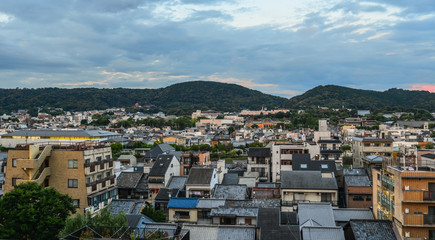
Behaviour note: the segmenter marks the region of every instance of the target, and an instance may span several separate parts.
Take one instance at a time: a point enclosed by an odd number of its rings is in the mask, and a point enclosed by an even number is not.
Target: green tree
[[[426,145],[426,147],[424,148],[429,149],[433,149],[434,148],[434,144],[431,142],[427,142]]]
[[[109,237],[120,228],[128,226],[128,222],[125,214],[122,212],[116,215],[111,214],[109,210],[110,206],[101,210],[96,216],[92,218],[89,214],[87,215],[78,214],[67,219],[65,226],[58,236],[65,237],[74,232],[82,228],[87,225],[92,227],[94,229],[100,231],[99,234],[105,237]],[[81,235],[89,235],[85,230]]]
[[[114,143],[110,145],[112,150],[112,154],[116,154],[122,151],[122,144],[118,142],[117,142],[115,143]]]
[[[251,124],[251,128],[255,129],[259,127],[257,124],[253,124],[252,126]]]
[[[155,210],[150,203],[146,203],[146,205],[144,209],[143,209],[141,213],[145,215],[150,218],[156,222],[166,222],[166,215],[160,210]]]
[[[81,125],[87,125],[88,124],[88,120],[87,119],[83,119],[82,121],[81,119]]]
[[[63,195],[53,188],[45,188],[34,182],[19,184],[15,189],[5,195],[3,199],[0,199],[0,239],[57,239],[58,232],[65,226],[65,222],[68,216],[76,211],[73,205],[73,200],[67,195]]]

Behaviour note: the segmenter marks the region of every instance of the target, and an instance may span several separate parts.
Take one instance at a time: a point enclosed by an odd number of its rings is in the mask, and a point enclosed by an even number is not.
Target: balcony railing
[[[404,214],[404,225],[420,226],[427,225],[435,225],[435,215],[423,214]]]
[[[95,185],[109,180],[114,180],[116,176],[115,175],[111,175],[111,176],[103,178],[99,180],[94,181],[86,184],[87,187]]]
[[[84,164],[85,167],[89,167],[94,166],[105,163],[109,162],[109,163],[113,163],[114,159],[113,161],[113,158],[109,158],[111,159],[105,159],[100,161],[86,162]],[[110,168],[110,164],[109,165]]]
[[[332,203],[330,204],[334,206],[338,205],[338,202],[336,201],[319,201],[303,200],[295,200],[291,201],[282,201],[282,206],[290,206],[297,205],[299,203]]]

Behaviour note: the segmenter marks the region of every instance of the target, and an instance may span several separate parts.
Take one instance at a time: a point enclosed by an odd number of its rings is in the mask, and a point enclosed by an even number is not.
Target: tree
[[[122,151],[122,144],[118,142],[117,142],[115,143],[114,143],[110,145],[112,150],[112,154],[116,154]]]
[[[146,205],[144,209],[143,209],[141,213],[145,215],[150,218],[156,222],[166,222],[166,215],[160,210],[155,210],[150,203],[146,203]]]
[[[426,145],[426,147],[424,148],[429,149],[433,149],[434,148],[434,144],[431,142],[427,142]]]
[[[35,182],[31,182],[18,185],[10,192],[4,195],[4,199],[0,199],[0,239],[56,239],[59,232],[65,225],[65,221],[71,213],[75,213],[76,209],[73,205],[73,200],[67,195],[62,194],[53,188],[45,188]]]
[[[128,226],[128,222],[125,214],[122,212],[116,215],[111,214],[108,208],[103,208],[95,217],[91,218],[89,214],[85,216],[81,214],[78,214],[67,219],[64,229],[59,233],[60,237],[65,237],[74,232],[86,226],[90,226],[94,229],[101,232],[98,233],[105,237],[109,237],[120,228]],[[87,231],[83,231],[81,235],[92,235],[92,233],[88,233]]]
[[[251,124],[251,128],[255,129],[259,127],[257,124],[253,124],[252,126]]]

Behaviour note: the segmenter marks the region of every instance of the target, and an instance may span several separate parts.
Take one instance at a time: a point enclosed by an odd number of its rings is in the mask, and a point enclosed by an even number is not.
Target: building
[[[414,168],[405,167],[391,166],[386,167],[381,170],[373,169],[373,206],[376,219],[385,219],[393,221],[403,239],[435,239],[435,172],[433,167],[420,166],[417,172]]]
[[[121,172],[117,179],[117,187],[120,199],[147,199],[148,195],[148,186],[147,175],[142,172]]]
[[[81,143],[91,141],[107,141],[113,139],[120,138],[120,134],[112,132],[100,130],[76,130],[78,129],[70,130],[43,130],[39,129],[37,130],[21,130],[5,134],[0,136],[0,145],[5,146],[3,147],[13,148],[18,145],[38,144],[49,145],[69,145],[77,143]]]
[[[192,151],[187,151],[189,152],[183,152],[180,156],[180,172],[181,176],[188,176],[192,167],[197,166],[211,165],[210,155],[210,151],[200,151],[196,152]]]
[[[192,168],[190,172],[187,180],[185,185],[186,187],[186,197],[193,197],[210,198],[212,190],[218,182],[217,172],[215,168],[203,168],[195,167],[197,168]]]
[[[173,176],[180,176],[180,166],[179,162],[175,156],[171,154],[162,154],[158,156],[156,161],[150,171],[148,178],[149,195],[149,199],[153,200],[157,194],[160,188],[164,188],[169,184],[170,180]]]
[[[197,223],[198,219],[198,211],[196,207],[196,206],[198,202],[199,198],[184,198],[172,197],[172,199],[171,197],[167,206],[169,210],[169,221],[172,222],[184,222]]]
[[[174,136],[167,136],[163,138],[163,142],[169,144],[175,144],[183,146],[187,145],[186,144],[186,138],[182,136],[176,135],[172,135]]]
[[[271,180],[271,156],[272,158],[271,149],[269,148],[256,147],[252,147],[248,149],[248,157],[247,172],[257,172],[259,175],[259,180],[262,182],[270,182]]]
[[[292,162],[293,154],[309,154],[311,159],[314,159],[316,155],[319,155],[319,147],[317,144],[305,142],[277,142],[272,145],[272,182],[280,182],[281,177],[280,175],[281,171],[292,171]]]
[[[332,173],[322,173],[319,171],[282,171],[281,174],[282,178],[281,185],[281,191],[282,207],[283,211],[293,211],[299,203],[329,203],[333,206],[338,206],[338,188],[336,180]]]
[[[61,147],[49,145],[45,146],[33,145],[15,149],[8,152],[5,183],[3,189],[5,193],[9,192],[17,185],[21,183],[32,181],[39,183],[46,187],[53,187],[61,193],[69,195],[74,200],[74,204],[79,210],[79,212],[89,211],[91,214],[108,205],[112,199],[117,199],[116,179],[114,173],[114,166],[110,147],[95,145],[86,145],[74,145]]]
[[[334,160],[338,166],[342,164],[342,159],[343,153],[341,149],[340,150],[341,143],[339,140],[335,139],[330,139],[326,140],[320,140],[317,142],[320,146],[320,159],[323,160]]]
[[[370,138],[366,138],[354,137],[352,142],[353,160],[353,168],[362,168],[363,164],[362,160],[364,156],[374,155],[374,154],[391,158],[393,153],[393,139]]]
[[[372,207],[372,186],[368,176],[344,176],[344,189],[346,205],[347,208],[368,208]]]

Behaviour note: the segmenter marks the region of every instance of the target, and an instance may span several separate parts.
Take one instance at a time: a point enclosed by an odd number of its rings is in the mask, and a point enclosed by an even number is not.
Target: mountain
[[[230,84],[206,81],[195,81],[175,84],[164,88],[156,89],[135,89],[119,88],[111,89],[89,88],[77,88],[73,89],[55,88],[21,89],[0,89],[0,113],[7,113],[21,109],[30,109],[38,107],[59,107],[65,110],[85,110],[104,109],[114,107],[130,107],[137,103],[141,105],[153,105],[158,106],[156,110],[160,110],[170,114],[190,114],[197,109],[206,110],[211,109],[219,111],[239,111],[242,109],[260,109],[262,106],[271,108],[280,106],[286,102],[286,98],[269,95],[234,84]]]
[[[435,111],[435,93],[431,93],[426,91],[416,91],[399,89],[393,88],[386,91],[377,91],[356,89],[332,85],[328,85],[324,86],[319,86],[312,89],[299,96],[296,96],[288,100],[283,107],[292,108],[318,107],[340,108],[343,106],[346,108],[368,109],[381,108],[398,108],[403,109],[418,108],[425,109],[429,111]]]

